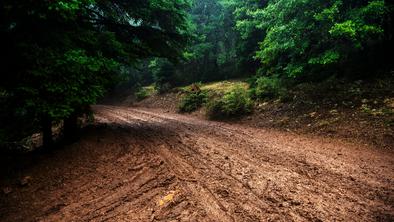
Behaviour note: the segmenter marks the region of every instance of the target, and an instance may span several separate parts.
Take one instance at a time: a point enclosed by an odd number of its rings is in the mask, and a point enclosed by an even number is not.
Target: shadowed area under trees
[[[188,38],[187,14],[185,10],[189,5],[184,1],[101,1],[87,0],[59,1],[44,1],[2,1],[0,8],[1,12],[2,58],[2,80],[0,85],[2,108],[1,114],[2,128],[0,133],[1,141],[12,141],[35,131],[41,126],[44,136],[45,145],[51,143],[51,129],[53,123],[64,120],[65,128],[70,124],[76,124],[76,118],[85,112],[87,106],[96,102],[98,98],[102,97],[105,91],[121,79],[127,78],[127,70],[141,59],[154,56],[167,58],[175,62],[181,53]],[[75,126],[69,126],[72,130]]]

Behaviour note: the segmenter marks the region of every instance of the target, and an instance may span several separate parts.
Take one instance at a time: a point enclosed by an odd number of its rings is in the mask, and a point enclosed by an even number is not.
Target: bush
[[[204,105],[207,101],[207,93],[202,91],[197,91],[199,92],[189,92],[187,93],[183,96],[179,105],[178,108],[180,112],[192,112],[198,109]]]
[[[256,99],[267,99],[277,98],[285,96],[286,92],[285,88],[282,83],[280,79],[275,77],[260,77],[256,79],[255,83],[250,92],[251,92],[251,96]]]
[[[218,118],[235,117],[250,113],[253,105],[251,100],[246,90],[240,87],[238,87],[228,92],[220,99],[215,99],[209,102],[207,106],[207,116],[213,119]]]
[[[137,100],[140,101],[148,97],[149,97],[149,92],[144,88],[140,88],[135,94]]]

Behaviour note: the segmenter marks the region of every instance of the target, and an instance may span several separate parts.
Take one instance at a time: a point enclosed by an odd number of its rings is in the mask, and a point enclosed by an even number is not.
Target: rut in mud
[[[43,160],[24,173],[32,177],[31,185],[15,189],[0,202],[0,221],[206,221],[394,221],[394,155],[392,151],[385,151],[357,144],[351,144],[332,139],[303,136],[287,133],[195,119],[190,117],[147,110],[109,106],[94,106],[97,123],[78,143],[57,152],[52,156]]]

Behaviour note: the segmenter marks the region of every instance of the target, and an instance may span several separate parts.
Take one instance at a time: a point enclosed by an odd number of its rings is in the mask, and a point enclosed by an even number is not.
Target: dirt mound
[[[80,142],[43,157],[29,168],[20,172],[16,178],[0,182],[0,186],[9,188],[6,194],[1,194],[0,211],[0,221],[279,221],[394,221],[394,153],[358,144],[352,144],[324,137],[304,136],[272,130],[257,129],[239,125],[207,121],[186,116],[148,110],[108,106],[95,106],[97,123],[87,131]],[[27,185],[21,186],[14,181],[27,176],[31,179]]]

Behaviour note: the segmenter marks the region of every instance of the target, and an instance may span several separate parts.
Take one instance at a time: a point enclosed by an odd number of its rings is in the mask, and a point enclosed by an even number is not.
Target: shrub
[[[148,90],[147,90],[144,88],[140,88],[135,94],[137,100],[140,101],[148,97],[149,97],[149,93]]]
[[[218,118],[235,117],[250,113],[253,105],[251,100],[247,92],[244,88],[238,87],[226,93],[223,97],[219,99],[215,99],[209,102],[207,106],[207,113],[208,117],[213,119]]]
[[[178,107],[179,111],[182,112],[192,112],[198,109],[204,105],[207,101],[207,93],[202,91],[197,91],[199,92],[187,92],[182,98]]]
[[[264,99],[269,98],[269,99],[282,97],[286,95],[286,91],[280,79],[275,77],[258,77],[255,82],[254,87],[252,87],[251,92],[252,97],[256,99]]]

